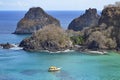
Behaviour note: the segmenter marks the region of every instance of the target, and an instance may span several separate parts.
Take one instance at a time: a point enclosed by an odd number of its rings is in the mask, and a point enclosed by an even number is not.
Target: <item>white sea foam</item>
[[[104,51],[87,51],[90,53],[102,54],[106,54],[108,52]]]
[[[59,51],[53,52],[49,51],[49,53],[60,53],[69,52],[73,52],[74,50],[67,49],[63,51]]]
[[[16,44],[11,44],[15,47],[9,48],[12,50],[20,50],[24,48],[20,47]]]

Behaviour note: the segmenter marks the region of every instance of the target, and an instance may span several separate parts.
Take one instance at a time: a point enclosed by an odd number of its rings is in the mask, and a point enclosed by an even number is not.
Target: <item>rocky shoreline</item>
[[[31,52],[42,52],[55,53],[64,53],[78,51],[76,52],[81,52],[87,54],[93,54],[106,55],[109,51],[113,51],[119,53],[119,51],[117,50],[99,50],[101,49],[96,50],[92,50],[85,47],[86,46],[75,45],[71,48],[62,50],[43,50],[45,49],[41,50],[43,49],[35,51],[33,50],[34,51],[30,50],[26,50],[22,47],[20,47],[20,46],[16,44],[6,43],[2,43],[1,45],[0,43],[0,47],[1,49],[5,49],[18,50],[23,50]]]
[[[56,53],[63,53],[76,51],[79,52],[93,54],[98,54],[102,55],[107,54],[107,50],[102,50],[100,51],[98,50],[99,51],[95,50],[85,49],[87,48],[83,49],[82,45],[81,47],[76,46],[78,47],[74,46],[76,47],[70,48],[72,49],[68,49],[64,50],[66,49],[58,51],[56,50],[57,51],[53,50],[54,51],[50,50],[52,51],[46,50],[40,50],[35,52],[43,52]],[[5,44],[0,44],[0,48],[5,49],[19,50],[24,50],[24,48],[23,47],[19,47],[18,45],[7,43],[3,43]],[[31,50],[30,52],[32,52]]]

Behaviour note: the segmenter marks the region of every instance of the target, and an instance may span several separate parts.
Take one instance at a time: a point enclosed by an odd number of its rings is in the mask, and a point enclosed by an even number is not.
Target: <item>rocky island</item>
[[[25,14],[24,18],[23,18],[18,22],[17,27],[14,33],[17,34],[30,34],[37,31],[38,30],[44,27],[45,26],[50,25],[48,24],[53,24],[59,27],[60,26],[60,22],[55,18],[47,14],[42,8],[38,7],[32,7],[34,8],[30,8],[28,12]]]
[[[90,9],[86,10],[84,14],[77,18],[76,18],[69,24],[68,28],[69,30],[80,31],[86,27],[97,26],[98,25],[98,21],[100,17],[101,16],[97,14],[97,11],[94,7],[93,9],[89,8]]]
[[[102,12],[101,16],[98,15],[96,9],[92,9],[90,8],[84,12],[86,13],[84,14],[78,18],[74,19],[69,25],[68,30],[66,30],[66,31],[61,28],[60,25],[59,21],[57,19],[53,18],[47,14],[40,8],[31,8],[27,13],[23,19],[18,23],[18,26],[15,32],[16,33],[33,33],[31,37],[25,38],[27,39],[22,40],[19,46],[22,47],[23,47],[24,50],[29,51],[35,51],[46,50],[55,52],[58,51],[63,51],[67,49],[72,49],[80,51],[83,51],[87,49],[90,50],[119,50],[120,48],[120,34],[119,36],[120,30],[120,10],[120,6],[117,6],[116,4],[111,6],[106,6],[102,11]],[[36,22],[34,23],[31,25],[32,22]],[[46,16],[44,15],[42,14],[46,14]],[[72,30],[74,31],[71,31]]]

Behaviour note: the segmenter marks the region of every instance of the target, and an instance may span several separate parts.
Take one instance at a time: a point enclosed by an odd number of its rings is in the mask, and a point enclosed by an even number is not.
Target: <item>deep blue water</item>
[[[21,50],[1,49],[0,47],[0,80],[120,80],[120,55],[110,52],[109,51],[108,55],[99,55],[87,54],[79,52],[73,52],[59,53],[53,54],[45,52],[28,52]],[[23,38],[28,37],[28,35],[20,35],[10,34],[15,30],[17,22],[23,17],[26,12],[24,11],[0,11],[0,43],[6,43],[6,42],[18,44]],[[72,19],[81,15],[82,13],[83,15],[83,11],[48,11],[48,13],[60,20],[62,25],[64,29],[67,29],[68,24],[69,24]],[[54,66],[62,67],[61,71],[53,73],[51,73],[47,71],[50,65],[56,65]]]
[[[26,12],[27,11],[0,11],[0,33],[11,33],[15,31],[18,21],[22,18],[23,18]],[[59,20],[61,22],[61,26],[65,29],[67,29],[68,25],[74,18],[79,17],[82,13],[83,15],[84,11],[47,11],[47,13],[48,13]]]

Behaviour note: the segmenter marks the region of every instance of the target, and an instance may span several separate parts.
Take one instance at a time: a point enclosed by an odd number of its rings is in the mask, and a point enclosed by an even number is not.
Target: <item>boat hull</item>
[[[53,72],[60,71],[60,68],[56,68],[58,69],[52,70],[49,69],[48,72]]]

